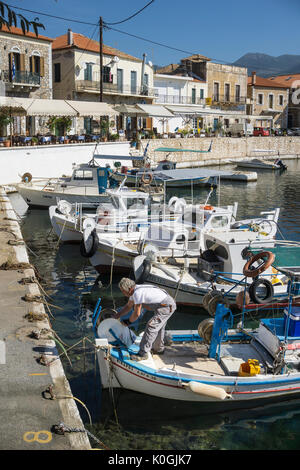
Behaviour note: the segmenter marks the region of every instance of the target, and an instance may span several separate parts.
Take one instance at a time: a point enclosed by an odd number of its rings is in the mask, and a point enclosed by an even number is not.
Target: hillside
[[[300,55],[291,55],[287,54],[276,57],[261,53],[247,53],[232,64],[237,66],[248,67],[248,74],[251,75],[251,72],[254,71],[260,76],[266,77],[274,75],[294,73],[300,73]]]

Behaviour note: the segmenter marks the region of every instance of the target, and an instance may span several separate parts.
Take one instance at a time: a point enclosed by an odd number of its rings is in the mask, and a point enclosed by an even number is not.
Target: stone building
[[[256,126],[287,129],[289,92],[289,87],[285,84],[275,81],[275,79],[265,78],[257,76],[255,72],[252,72],[252,76],[248,78],[248,114],[255,115],[256,117]],[[268,118],[265,116],[271,116],[272,119]]]
[[[288,88],[289,93],[288,110],[287,127],[289,128],[296,127],[300,128],[300,72],[299,74],[295,74],[281,75],[270,77],[270,80],[276,81],[276,82]]]
[[[168,109],[182,118],[183,126],[189,116],[194,132],[202,128],[203,129],[215,131],[221,128],[225,130],[231,124],[237,122],[241,122],[246,119],[247,72],[247,68],[220,64],[212,62],[208,57],[198,54],[180,60],[180,64],[171,64],[158,70],[155,76],[156,102],[170,101],[170,94],[166,94],[168,76],[171,76],[174,83],[175,77],[179,83],[179,78],[186,81],[185,90],[182,85],[173,85],[173,94],[178,103],[167,104]],[[162,88],[163,79],[165,83]],[[165,78],[161,78],[164,74]],[[176,90],[177,87],[181,91]]]
[[[52,48],[53,56],[53,98],[58,99],[89,101],[99,101],[100,97],[100,47],[99,42],[74,32],[69,29],[67,33],[54,39]],[[126,53],[103,44],[103,73],[102,77],[103,87],[103,101],[111,105],[118,104],[134,105],[139,103],[152,104],[154,98],[153,83],[153,69],[146,61],[146,55],[141,60]],[[123,129],[129,126],[136,127],[136,118],[131,116],[127,117],[121,114],[118,119],[128,122],[118,122],[116,127]],[[87,133],[94,132],[94,128],[97,124],[92,117],[85,117],[82,126]],[[152,122],[141,122],[138,127],[151,127]]]
[[[2,90],[2,95],[6,96],[19,97],[48,99],[52,99],[52,39],[41,35],[37,37],[33,32],[28,32],[24,34],[21,28],[12,27],[9,31],[4,25],[0,31],[0,59]]]

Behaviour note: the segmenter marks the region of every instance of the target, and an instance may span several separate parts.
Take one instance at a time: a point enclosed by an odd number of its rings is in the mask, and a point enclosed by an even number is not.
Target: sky
[[[39,33],[52,38],[65,34],[69,28],[90,38],[99,40],[99,28],[96,26],[101,16],[106,24],[120,22],[149,5],[133,18],[120,24],[110,25],[110,29],[105,28],[103,34],[103,43],[142,59],[144,52],[148,61],[160,66],[172,63],[179,63],[181,58],[198,53],[206,56],[218,63],[232,63],[248,52],[257,52],[277,56],[284,54],[300,54],[299,40],[300,0],[253,0],[249,1],[233,0],[154,0],[151,4],[149,0],[72,0],[3,0],[29,20],[37,18],[46,28]],[[66,18],[63,20],[45,16],[40,13]],[[36,13],[19,10],[18,8],[29,9]]]

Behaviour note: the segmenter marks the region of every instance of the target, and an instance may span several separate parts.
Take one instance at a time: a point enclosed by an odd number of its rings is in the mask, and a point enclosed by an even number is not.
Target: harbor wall
[[[24,173],[29,173],[34,177],[40,177],[44,178],[59,177],[63,175],[71,175],[73,164],[85,163],[91,160],[94,154],[121,155],[129,155],[129,150],[130,146],[129,142],[105,142],[97,145],[85,143],[80,144],[50,145],[29,146],[8,148],[4,147],[0,147],[0,184],[5,185],[12,185],[21,181],[21,178]],[[96,159],[100,165],[105,164],[107,160]],[[131,160],[127,160],[125,166],[131,166]]]
[[[227,164],[234,160],[260,156],[274,158],[279,153],[282,158],[297,158],[300,153],[300,137],[281,137],[253,137],[235,138],[219,137],[167,139],[160,139],[142,140],[140,150],[132,153],[142,154],[149,141],[149,145],[147,153],[153,163],[157,162],[166,158],[173,161],[177,161],[177,168],[194,166],[217,165]],[[5,148],[0,146],[0,185],[11,185],[20,182],[22,175],[28,172],[34,177],[58,177],[72,174],[72,164],[86,163],[91,160],[93,154],[124,155],[130,157],[130,142],[109,142],[98,144],[96,149],[95,144],[77,144]],[[155,149],[162,147],[206,151],[209,147],[212,141],[212,149],[210,153],[176,153],[156,152]],[[130,158],[121,163],[129,167],[133,165]],[[97,162],[104,166],[108,161],[104,159]]]
[[[4,190],[0,187],[0,340],[3,350],[0,356],[1,411],[0,431],[1,439],[0,450],[90,450],[91,446],[86,432],[68,433],[64,436],[58,435],[52,431],[52,426],[64,422],[68,427],[84,430],[84,426],[58,353],[49,316],[49,308],[45,308],[45,296],[37,278],[34,266],[30,263],[25,243],[20,228],[19,219]],[[53,395],[46,393],[51,385]]]
[[[177,161],[177,168],[191,166],[219,165],[231,163],[231,160],[236,160],[248,158],[263,157],[275,158],[279,151],[281,158],[297,158],[300,153],[300,137],[285,137],[282,136],[278,137],[253,137],[231,138],[227,137],[171,139],[156,139],[150,140],[148,154],[153,162],[157,162],[166,158],[167,154],[170,161]],[[154,152],[159,147],[190,149],[188,150],[207,150],[212,142],[212,149],[210,153],[188,153],[186,152],[173,154],[165,152]]]

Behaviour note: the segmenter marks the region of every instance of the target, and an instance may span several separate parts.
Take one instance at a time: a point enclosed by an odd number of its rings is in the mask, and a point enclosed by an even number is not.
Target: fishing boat
[[[105,160],[109,161],[114,160],[131,159],[127,156],[105,155],[98,155],[94,154],[92,158],[89,162],[73,166],[72,175],[68,177],[63,176],[59,178],[35,178],[29,173],[25,173],[22,177],[22,181],[15,185],[18,192],[30,207],[47,208],[57,203],[57,200],[64,200],[72,204],[79,203],[83,204],[86,208],[97,208],[100,202],[109,202],[110,198],[106,191],[108,188],[114,188],[120,184],[114,178],[114,172],[110,167],[109,163],[104,167],[98,166],[97,159]],[[143,157],[134,157],[138,159]]]
[[[248,257],[260,250],[270,253],[277,248],[277,256],[281,248],[286,256],[285,263],[290,262],[288,256],[292,259],[295,266],[300,265],[299,243],[280,240],[275,240],[264,232],[258,232],[239,230],[231,230],[227,232],[204,233],[204,239],[206,250],[193,259],[186,258],[182,260],[174,258],[168,259],[150,258],[145,255],[140,255],[134,259],[134,275],[137,283],[148,283],[160,286],[168,291],[176,300],[179,305],[206,307],[212,316],[216,307],[216,299],[224,298],[227,304],[233,306],[239,306],[243,299],[245,286],[247,290],[247,308],[264,304],[271,308],[287,297],[289,286],[286,276],[278,273],[276,267],[273,263],[269,263],[261,270],[257,270],[254,263],[251,267],[252,271],[244,272],[243,265]],[[257,264],[262,263],[258,257]]]
[[[237,203],[225,207],[213,206],[206,204],[187,204],[184,199],[175,196],[169,200],[168,207],[161,212],[161,221],[157,221],[156,212],[151,213],[147,226],[141,226],[134,219],[126,232],[118,233],[103,233],[103,231],[87,229],[83,230],[83,242],[90,262],[99,273],[115,270],[124,273],[132,270],[135,257],[139,255],[148,253],[148,257],[152,252],[159,252],[160,256],[177,256],[182,258],[186,256],[198,256],[203,243],[203,232],[213,230],[228,230],[235,219],[237,208]]]
[[[283,170],[287,169],[287,167],[280,159],[276,159],[274,162],[265,160],[263,160],[256,158],[254,158],[249,160],[245,160],[235,163],[237,164],[237,168],[244,168],[264,170]]]
[[[292,306],[294,299],[300,295],[300,268],[292,270],[285,269],[284,273],[290,280],[289,300],[287,308],[280,311],[280,316],[259,319],[258,327],[253,329],[245,328],[244,310],[236,317],[224,303],[218,303],[214,318],[206,318],[193,330],[167,330],[168,342],[162,355],[149,352],[145,359],[136,361],[135,356],[138,352],[142,334],[137,335],[117,319],[101,317],[101,299],[99,299],[93,314],[93,324],[102,388],[123,388],[155,397],[184,402],[194,402],[208,406],[212,405],[224,410],[241,407],[252,407],[274,402],[295,398],[300,394],[300,361],[299,357],[300,339],[300,309]]]
[[[83,231],[88,227],[96,230],[100,233],[118,233],[130,230],[130,224],[138,224],[141,230],[149,225],[148,215],[152,209],[153,220],[159,220],[163,211],[163,206],[160,202],[161,194],[145,192],[141,190],[128,189],[124,184],[126,180],[124,180],[118,188],[110,188],[106,190],[107,202],[100,203],[94,213],[90,211],[84,212],[82,203],[78,203],[72,204],[65,200],[61,200],[55,205],[49,207],[49,215],[52,227],[61,242],[81,242],[83,235]],[[90,209],[95,208],[92,203]],[[171,212],[169,211],[169,217],[171,217]],[[87,208],[87,203],[84,207]]]

